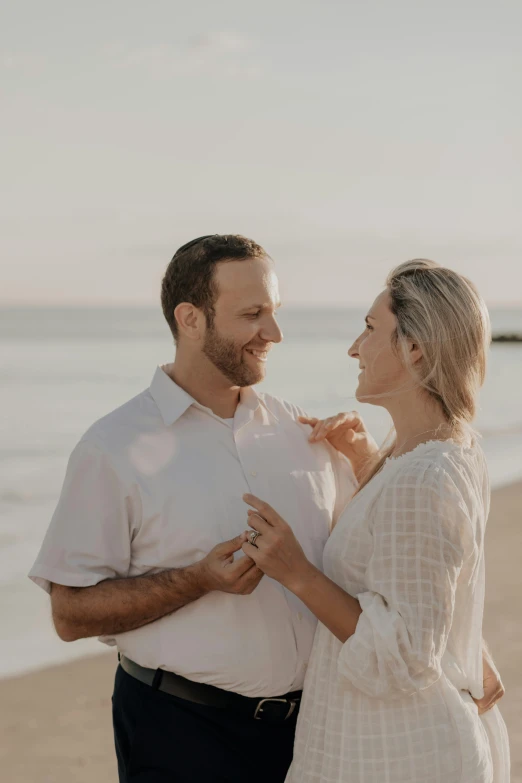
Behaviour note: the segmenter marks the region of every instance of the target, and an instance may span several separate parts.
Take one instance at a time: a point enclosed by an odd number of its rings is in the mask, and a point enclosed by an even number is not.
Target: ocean
[[[89,424],[149,386],[156,365],[173,360],[174,350],[172,339],[159,308],[6,308],[0,312],[0,375],[2,394],[0,429],[0,613],[1,619],[0,676],[7,676],[108,649],[92,639],[66,645],[52,631],[48,597],[25,577],[34,560],[58,498],[69,453]],[[322,416],[357,408],[378,440],[384,439],[391,425],[387,413],[376,406],[358,404],[353,395],[359,367],[347,355],[348,348],[363,326],[364,311],[355,309],[295,309],[282,307],[279,319],[286,339],[271,352],[263,390],[288,399],[315,415]],[[522,478],[522,344],[493,344],[491,351],[487,381],[481,393],[477,427],[483,436],[493,487]],[[522,308],[491,310],[493,331],[522,332]]]

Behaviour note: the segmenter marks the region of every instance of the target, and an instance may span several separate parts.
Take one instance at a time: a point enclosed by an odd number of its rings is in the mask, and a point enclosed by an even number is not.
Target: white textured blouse
[[[509,783],[509,750],[506,729],[497,707],[480,717],[472,697],[482,698],[482,625],[484,598],[484,534],[489,505],[489,483],[483,453],[476,443],[467,448],[451,441],[425,443],[397,459],[389,459],[380,472],[350,501],[326,544],[323,561],[325,574],[361,603],[362,611],[354,634],[343,644],[319,622],[305,682],[304,696],[298,721],[294,757],[286,783]]]

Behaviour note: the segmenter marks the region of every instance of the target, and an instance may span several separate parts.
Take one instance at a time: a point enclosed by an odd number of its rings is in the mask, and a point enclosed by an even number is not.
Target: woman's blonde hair
[[[439,403],[454,437],[461,437],[468,430],[475,415],[478,391],[484,382],[488,347],[491,339],[489,315],[484,302],[473,284],[466,277],[426,259],[414,259],[398,266],[388,276],[386,284],[390,297],[390,307],[398,322],[393,339],[397,350],[410,370],[415,383]],[[370,465],[361,487],[369,481],[382,466],[395,447],[395,439],[381,450],[377,464]],[[409,360],[408,341],[413,341],[422,350],[422,359],[413,366]]]

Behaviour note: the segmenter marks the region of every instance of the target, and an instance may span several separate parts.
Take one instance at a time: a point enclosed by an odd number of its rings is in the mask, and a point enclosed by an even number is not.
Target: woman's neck
[[[420,444],[430,440],[446,440],[452,437],[453,431],[446,418],[440,405],[434,400],[427,398],[425,393],[416,392],[389,401],[386,407],[392,418],[396,434],[395,445],[391,455],[397,456],[410,451]]]

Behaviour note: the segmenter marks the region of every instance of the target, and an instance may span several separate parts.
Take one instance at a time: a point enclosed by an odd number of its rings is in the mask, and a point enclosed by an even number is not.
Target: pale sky
[[[17,0],[3,9],[0,21],[1,133],[2,140],[0,301],[4,303],[157,303],[161,275],[176,247],[201,234],[235,232],[256,238],[276,260],[285,301],[294,304],[368,304],[381,287],[387,270],[409,257],[431,257],[471,276],[491,303],[522,303],[522,3],[518,0],[349,0],[201,0],[92,0],[88,2]]]

